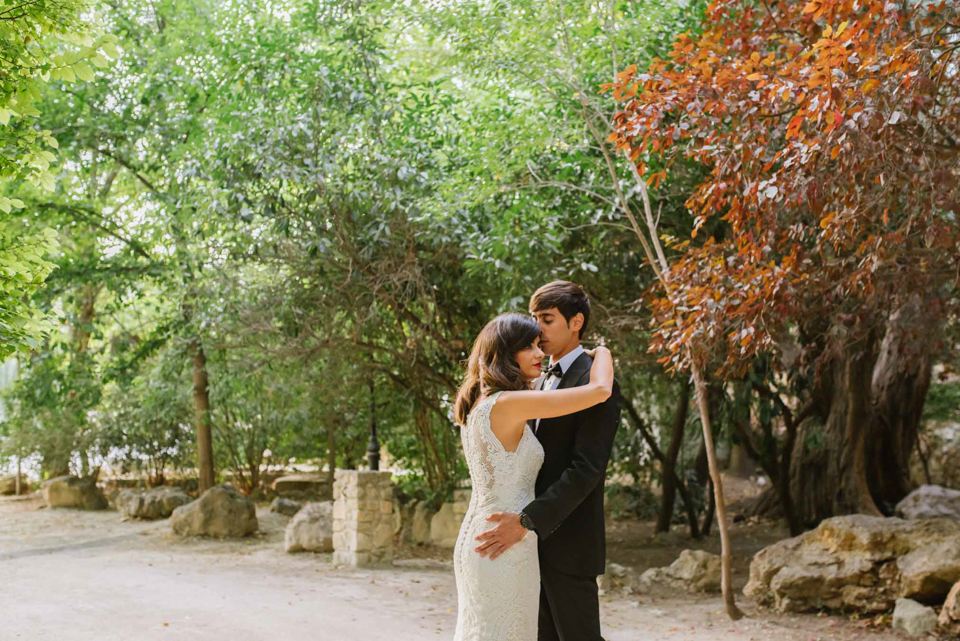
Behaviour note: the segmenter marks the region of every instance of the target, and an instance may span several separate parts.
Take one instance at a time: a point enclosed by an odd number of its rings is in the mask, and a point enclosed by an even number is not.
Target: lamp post
[[[370,437],[367,448],[367,455],[370,471],[379,471],[380,449],[380,445],[377,435],[376,409],[375,392],[373,380],[369,381],[370,397],[371,428]]]

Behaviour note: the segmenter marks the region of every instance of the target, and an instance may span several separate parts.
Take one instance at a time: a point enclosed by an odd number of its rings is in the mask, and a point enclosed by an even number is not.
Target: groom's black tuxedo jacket
[[[540,561],[564,573],[581,576],[599,576],[605,571],[605,527],[603,507],[603,495],[605,475],[616,432],[620,422],[619,385],[615,380],[611,397],[603,403],[574,414],[542,420],[535,434],[544,448],[545,458],[536,482],[536,499],[522,509],[532,520],[538,535]],[[563,375],[556,390],[588,384],[593,359],[585,353],[580,355]],[[538,390],[542,379],[535,382]]]

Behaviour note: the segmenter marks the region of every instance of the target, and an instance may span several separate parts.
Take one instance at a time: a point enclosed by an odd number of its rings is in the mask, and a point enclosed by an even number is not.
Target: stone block
[[[937,616],[933,609],[907,598],[896,599],[896,604],[893,617],[893,628],[902,630],[911,636],[923,635],[933,631],[937,624]]]
[[[171,513],[170,521],[173,532],[181,536],[208,536],[221,538],[246,536],[258,530],[258,524],[254,502],[248,497],[242,494],[232,486],[225,484],[211,487],[197,500],[177,508]]]
[[[329,552],[333,550],[333,507],[332,502],[314,502],[303,506],[295,515],[287,527],[285,533],[285,552],[307,551],[320,552]]]
[[[412,542],[417,543],[430,543],[430,528],[431,520],[437,511],[430,509],[425,501],[418,501],[413,508],[411,535]]]
[[[455,546],[463,516],[458,517],[455,512],[453,503],[444,503],[441,508],[432,518],[430,522],[430,541],[435,545],[446,548],[452,548]]]
[[[108,503],[102,491],[96,484],[94,480],[89,478],[81,478],[67,475],[50,479],[41,484],[42,494],[49,508],[65,507],[92,510],[101,510],[108,508]]]

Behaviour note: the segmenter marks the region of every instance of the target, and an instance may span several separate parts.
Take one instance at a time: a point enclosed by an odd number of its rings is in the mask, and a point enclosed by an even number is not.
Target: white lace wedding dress
[[[501,393],[497,392],[476,405],[461,432],[461,438],[472,481],[471,501],[460,530],[454,553],[454,566],[458,596],[458,617],[454,641],[536,641],[540,587],[540,576],[536,534],[529,531],[521,541],[495,560],[482,556],[474,550],[480,543],[474,540],[477,535],[497,525],[486,517],[498,512],[518,512],[535,497],[535,482],[544,457],[543,449],[530,427],[526,426],[515,453],[506,451],[490,428],[490,411]]]

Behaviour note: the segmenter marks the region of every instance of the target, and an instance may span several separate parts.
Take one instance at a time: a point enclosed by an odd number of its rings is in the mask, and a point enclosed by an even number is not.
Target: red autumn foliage
[[[710,5],[703,34],[677,36],[668,60],[655,59],[646,74],[631,66],[604,88],[624,103],[609,141],[625,152],[653,187],[665,178],[678,157],[687,156],[710,170],[686,202],[699,230],[714,217],[723,217],[724,237],[667,242],[675,252],[667,276],[671,292],[658,295],[653,306],[658,329],[651,349],[666,351],[662,361],[671,369],[685,366],[685,345],[720,348],[723,373],[739,377],[758,353],[781,350],[799,325],[818,323],[828,340],[822,356],[888,323],[892,313],[913,301],[932,328],[941,328],[957,310],[960,273],[960,10],[955,2],[924,3],[840,0],[761,2],[721,0]]]

